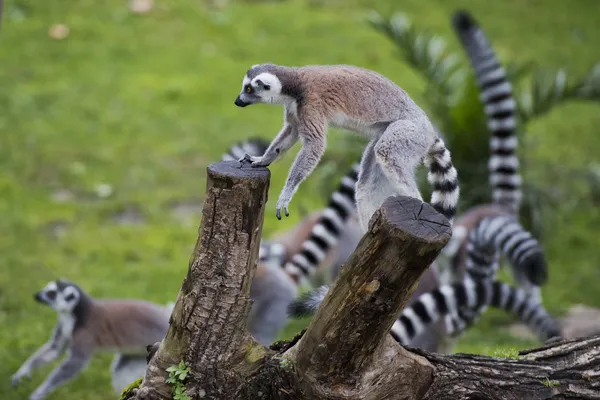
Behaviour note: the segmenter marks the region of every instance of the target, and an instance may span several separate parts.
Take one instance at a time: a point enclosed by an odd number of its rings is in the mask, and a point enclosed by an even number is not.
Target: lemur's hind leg
[[[422,200],[416,181],[415,170],[421,164],[435,138],[432,129],[424,124],[420,125],[408,120],[399,120],[390,124],[379,137],[370,142],[365,151],[361,163],[361,169],[356,188],[356,195],[359,217],[363,230],[367,230],[370,219],[375,212],[389,196],[402,195]]]
[[[422,200],[415,176],[415,170],[423,161],[435,139],[432,128],[420,121],[404,120],[398,120],[389,125],[375,145],[374,150],[377,161],[381,166],[383,172],[395,186],[398,194],[408,196]]]
[[[358,218],[363,232],[367,232],[370,219],[375,212],[388,197],[396,194],[396,189],[392,183],[383,172],[381,167],[378,163],[375,155],[374,148],[379,138],[378,136],[368,144],[361,159],[359,174],[355,190],[355,194]]]

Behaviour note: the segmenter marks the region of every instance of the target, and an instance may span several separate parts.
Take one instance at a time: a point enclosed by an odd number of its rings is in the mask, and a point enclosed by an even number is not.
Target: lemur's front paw
[[[281,209],[283,208],[285,213],[285,217],[289,217],[288,205],[289,205],[290,200],[288,199],[282,199],[280,198],[277,203],[276,208],[276,216],[278,220],[281,220]]]
[[[252,156],[246,153],[243,157],[237,161],[242,162],[246,161],[251,162],[251,166],[254,167],[265,167],[269,165],[270,165],[270,163],[266,161],[264,157],[256,156]]]
[[[22,372],[21,371],[17,371],[11,378],[11,384],[13,388],[18,386],[24,379],[31,379],[31,377],[30,373],[26,371]]]

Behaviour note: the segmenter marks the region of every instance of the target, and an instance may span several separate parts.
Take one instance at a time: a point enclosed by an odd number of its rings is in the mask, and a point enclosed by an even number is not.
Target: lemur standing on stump
[[[302,146],[292,166],[276,206],[276,216],[280,220],[282,208],[288,216],[288,206],[300,183],[306,179],[318,164],[325,150],[327,124],[359,133],[372,138],[362,157],[356,193],[359,220],[363,231],[367,230],[371,216],[389,196],[404,195],[422,199],[414,176],[416,167],[425,161],[429,168],[428,180],[433,186],[431,205],[451,222],[456,210],[459,194],[457,173],[452,164],[450,154],[436,132],[425,112],[398,86],[390,80],[375,72],[354,66],[344,65],[325,65],[294,67],[271,64],[253,65],[243,78],[242,89],[234,104],[241,107],[259,103],[284,105],[284,126],[262,156],[244,156],[255,166],[267,166],[284,154],[300,139]]]
[[[29,397],[30,400],[43,400],[59,386],[71,380],[84,370],[96,350],[116,352],[120,353],[112,364],[113,371],[117,368],[122,356],[124,361],[131,355],[137,355],[144,360],[146,355],[146,346],[162,340],[168,329],[171,308],[139,300],[109,300],[93,299],[74,283],[64,280],[57,280],[48,283],[45,288],[33,295],[37,301],[50,306],[58,313],[58,322],[49,341],[28,358],[11,379],[13,386],[17,385],[25,378],[30,378],[33,370],[55,360],[67,350],[68,356]]]

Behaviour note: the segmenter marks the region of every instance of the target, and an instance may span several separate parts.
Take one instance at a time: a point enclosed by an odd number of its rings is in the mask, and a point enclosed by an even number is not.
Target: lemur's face
[[[79,289],[75,286],[63,280],[50,281],[42,290],[34,294],[34,298],[39,302],[49,305],[59,313],[71,313],[78,303],[81,296]]]
[[[283,100],[281,93],[282,85],[277,76],[270,72],[268,72],[269,66],[264,64],[253,66],[246,74],[243,79],[241,91],[234,103],[236,106],[243,107],[248,105],[260,103],[271,104],[280,104]]]

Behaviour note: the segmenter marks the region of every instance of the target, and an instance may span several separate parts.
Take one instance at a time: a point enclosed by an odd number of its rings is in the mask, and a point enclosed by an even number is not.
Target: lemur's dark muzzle
[[[45,303],[45,302],[41,295],[41,292],[36,292],[34,295],[34,299],[39,302]]]
[[[242,100],[241,100],[240,96],[238,96],[235,101],[234,104],[239,107],[244,107],[248,105],[250,104],[248,103],[247,103]]]

